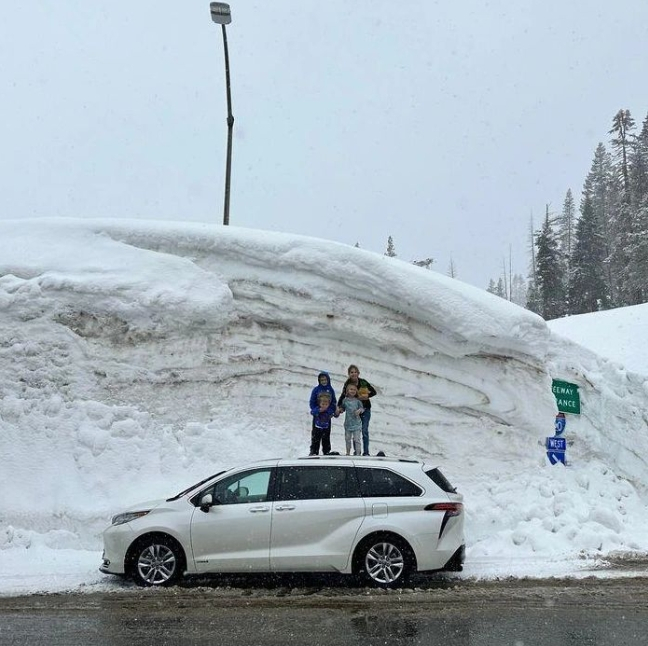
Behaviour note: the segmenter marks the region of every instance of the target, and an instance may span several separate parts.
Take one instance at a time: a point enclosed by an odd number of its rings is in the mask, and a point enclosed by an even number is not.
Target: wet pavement
[[[293,586],[281,581],[260,586],[191,584],[167,589],[130,589],[113,593],[32,595],[27,597],[0,598],[0,646],[55,646],[59,645],[134,646],[265,645],[306,644],[310,646],[356,645],[497,646],[579,646],[600,645],[645,646],[648,629],[648,579],[614,580],[585,579],[579,580],[461,582],[445,581],[433,588],[384,591],[350,586],[324,587],[319,585]]]

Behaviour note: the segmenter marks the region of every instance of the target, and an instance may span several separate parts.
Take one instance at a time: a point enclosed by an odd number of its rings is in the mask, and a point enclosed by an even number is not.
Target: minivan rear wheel
[[[392,535],[375,535],[362,542],[357,551],[357,557],[358,571],[366,583],[379,587],[390,588],[404,584],[414,567],[414,559],[409,546],[404,540]]]

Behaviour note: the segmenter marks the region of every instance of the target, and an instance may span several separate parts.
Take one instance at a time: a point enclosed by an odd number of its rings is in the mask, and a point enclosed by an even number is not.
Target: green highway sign
[[[561,412],[576,414],[580,414],[580,398],[578,390],[578,385],[560,380],[552,379],[552,391],[556,399],[558,410]]]

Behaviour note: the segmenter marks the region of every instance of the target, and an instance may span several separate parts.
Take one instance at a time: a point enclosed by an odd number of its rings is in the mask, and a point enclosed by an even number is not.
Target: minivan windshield
[[[205,478],[180,492],[174,496],[167,499],[166,498],[166,502],[174,501],[182,497],[194,489],[201,486],[208,481],[226,472],[222,471]]]

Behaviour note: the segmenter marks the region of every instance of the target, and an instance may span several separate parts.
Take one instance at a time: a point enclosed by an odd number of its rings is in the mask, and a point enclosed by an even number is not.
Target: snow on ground
[[[170,495],[217,470],[259,458],[305,455],[311,430],[307,401],[319,370],[328,370],[339,390],[349,363],[356,363],[380,393],[372,401],[371,450],[399,456],[416,456],[438,464],[466,498],[468,559],[463,577],[588,575],[612,556],[645,555],[648,550],[648,493],[646,486],[648,372],[642,335],[633,338],[648,321],[646,305],[546,323],[532,313],[461,282],[400,261],[336,243],[284,234],[178,223],[51,219],[0,223],[0,595],[41,591],[114,589],[125,584],[99,574],[101,534],[112,514],[138,501]],[[568,466],[550,465],[544,451],[545,438],[553,434],[556,405],[551,389],[552,377],[576,383],[581,391],[582,414],[567,417]],[[342,448],[343,426],[337,421],[332,434],[334,448]]]
[[[627,369],[642,374],[648,374],[648,351],[644,340],[648,338],[648,303],[636,306],[556,319],[547,323],[553,332],[562,335],[604,357],[621,364]]]

